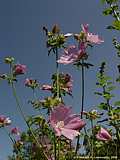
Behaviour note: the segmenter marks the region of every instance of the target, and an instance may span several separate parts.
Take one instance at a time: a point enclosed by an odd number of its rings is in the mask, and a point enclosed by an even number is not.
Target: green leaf
[[[120,30],[120,21],[116,20],[114,21],[113,22],[113,26],[116,30]]]
[[[111,29],[109,30],[115,29],[115,27],[111,25],[112,26],[107,26],[106,30],[107,29]]]
[[[115,89],[117,87],[113,86],[109,86],[106,90],[109,92]]]
[[[108,110],[108,105],[105,103],[100,103],[98,106],[98,108],[105,110]]]
[[[114,95],[112,95],[109,93],[104,93],[103,96],[106,100],[110,100],[113,96],[114,98]]]
[[[119,82],[120,84],[120,75],[116,80],[116,82]]]
[[[94,94],[102,96],[103,94],[100,92],[94,92]]]
[[[108,8],[103,11],[103,15],[106,15],[104,16],[112,14],[113,11],[112,8]]]
[[[120,107],[115,108],[117,109],[112,110],[113,113],[119,114],[120,112]]]
[[[113,5],[112,8],[115,12],[116,11],[119,9],[118,5]]]
[[[120,106],[120,101],[117,101],[113,104],[116,106]]]

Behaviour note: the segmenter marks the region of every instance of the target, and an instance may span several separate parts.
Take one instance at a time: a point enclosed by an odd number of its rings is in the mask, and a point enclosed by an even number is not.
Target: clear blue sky
[[[106,30],[106,26],[113,20],[109,17],[104,17],[102,14],[103,7],[99,1],[95,0],[90,1],[90,0],[37,0],[1,0],[0,3],[0,73],[7,71],[7,67],[3,63],[3,58],[10,55],[15,57],[18,62],[22,63],[27,65],[28,69],[28,73],[21,79],[21,83],[18,82],[18,92],[24,105],[24,112],[32,114],[33,111],[31,106],[27,105],[28,98],[32,96],[29,89],[24,88],[23,81],[27,77],[37,78],[40,82],[45,83],[50,83],[50,79],[51,75],[55,70],[54,56],[47,57],[47,50],[45,47],[45,36],[42,31],[42,28],[45,24],[49,29],[54,24],[59,24],[62,29],[64,33],[70,32],[77,33],[80,31],[80,26],[82,23],[86,23],[90,24],[90,31],[94,33],[99,34],[103,38],[105,42],[98,46],[96,46],[90,50],[89,55],[89,62],[93,63],[95,66],[86,72],[86,91],[85,102],[86,110],[91,107],[96,105],[99,101],[94,95],[96,79],[96,72],[101,61],[106,60],[110,68],[110,73],[113,77],[115,74],[115,70],[113,73],[111,70],[114,64],[117,60],[116,56],[115,56],[112,44],[112,32]],[[16,109],[15,105],[15,101],[12,95],[10,88],[5,82],[0,82],[0,114],[4,114],[12,119],[13,123],[12,126],[18,126],[23,129],[25,125]],[[71,73],[74,81],[74,85],[73,89],[74,99],[66,97],[66,104],[73,106],[73,110],[76,112],[79,112],[80,100],[80,78],[81,80],[80,72],[78,71],[70,65],[66,66],[61,66],[62,71]],[[8,138],[2,129],[0,129],[0,160],[7,160],[7,156],[11,151],[10,143]],[[40,95],[42,94],[40,91]]]

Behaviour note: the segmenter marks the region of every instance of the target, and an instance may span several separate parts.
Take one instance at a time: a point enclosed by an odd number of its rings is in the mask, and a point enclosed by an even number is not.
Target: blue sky
[[[111,23],[112,19],[111,17],[104,17],[102,14],[103,7],[100,1],[92,0],[93,1],[83,0],[51,0],[43,0],[5,0],[0,2],[0,73],[7,72],[7,66],[3,62],[3,58],[10,55],[15,57],[16,61],[27,65],[28,69],[28,73],[21,78],[21,82],[18,82],[17,90],[22,102],[24,106],[24,111],[31,114],[33,113],[32,106],[27,105],[27,101],[32,95],[29,89],[24,88],[23,82],[26,77],[30,77],[38,79],[41,83],[50,83],[51,74],[56,71],[55,70],[54,56],[47,57],[47,50],[45,44],[45,36],[43,33],[42,28],[45,24],[50,29],[54,23],[60,25],[61,29],[64,33],[70,32],[77,33],[80,31],[80,27],[82,23],[88,23],[90,26],[90,31],[94,33],[98,34],[104,39],[104,43],[95,47],[89,51],[89,57],[88,61],[95,65],[94,67],[86,71],[85,78],[86,82],[85,89],[85,102],[86,110],[97,104],[100,100],[93,94],[96,89],[95,82],[96,84],[96,74],[100,63],[105,60],[110,68],[109,74],[114,77],[117,70],[112,70],[115,63],[118,62],[117,57],[114,53],[115,51],[112,45],[112,39],[113,35],[118,35],[107,30],[106,29],[107,25]],[[10,88],[6,82],[0,82],[0,91],[0,114],[4,114],[12,119],[13,123],[12,126],[18,126],[23,129],[25,128],[25,125],[19,114],[16,109],[15,105],[16,105]],[[80,88],[81,90],[80,81],[81,77],[80,75],[80,71],[78,71],[70,65],[64,66],[60,65],[60,70],[66,73],[68,72],[71,73],[74,81],[74,85],[73,90],[74,98],[66,97],[66,104],[71,105],[75,112],[79,112],[80,100]],[[0,160],[6,160],[8,155],[11,151],[10,143],[8,138],[2,129],[0,129]],[[40,95],[42,94],[40,91]]]

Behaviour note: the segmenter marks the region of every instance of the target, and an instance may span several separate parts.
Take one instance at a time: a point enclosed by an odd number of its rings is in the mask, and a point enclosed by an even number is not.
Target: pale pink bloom
[[[85,47],[83,43],[82,43],[78,46],[80,47],[77,47],[74,45],[69,46],[68,48],[64,49],[64,53],[63,54],[57,62],[63,64],[69,64],[79,60],[84,56],[85,52]]]
[[[62,135],[71,140],[75,139],[74,138],[80,134],[79,131],[80,130],[85,126],[85,122],[79,118],[79,115],[73,114],[71,112],[71,108],[69,107],[67,107],[63,105],[60,105],[58,106],[51,111],[50,116],[50,123],[53,128],[55,131],[56,132],[56,136],[60,136]]]
[[[25,86],[31,86],[32,82],[32,80],[27,78],[25,81]]]
[[[88,26],[90,25],[86,24],[82,25],[84,24],[81,25],[81,26],[84,33],[85,33],[87,41],[91,43],[99,44],[103,42],[105,41],[103,40],[99,37],[99,36],[92,33],[88,32]]]
[[[26,71],[26,65],[18,64],[17,63],[14,67],[14,73],[15,75],[24,74]]]
[[[15,127],[11,129],[11,133],[19,136],[20,135],[20,131],[18,127]]]
[[[51,91],[52,90],[52,86],[45,84],[43,85],[42,85],[41,89],[44,90]]]
[[[106,129],[102,128],[98,131],[98,135],[97,133],[96,138],[99,140],[105,141],[108,141],[112,139],[112,137]]]
[[[2,126],[6,125],[10,125],[11,123],[11,121],[9,117],[4,117],[6,116],[2,115],[0,117],[0,125],[4,125]]]

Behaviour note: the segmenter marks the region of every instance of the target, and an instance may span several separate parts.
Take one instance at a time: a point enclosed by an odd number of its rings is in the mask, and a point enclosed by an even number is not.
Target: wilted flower
[[[73,81],[71,75],[67,74],[61,74],[59,80],[61,81],[60,84],[60,88],[70,94],[72,93],[72,91],[73,83],[72,85]]]
[[[19,64],[15,64],[15,66],[13,68],[13,73],[16,75],[24,74],[26,71],[26,65]]]
[[[11,129],[11,134],[14,134],[19,136],[20,135],[20,131],[18,127],[15,127]]]
[[[0,117],[0,126],[6,126],[11,124],[11,121],[9,117],[4,117],[6,116],[2,115]]]
[[[92,43],[99,44],[103,42],[104,42],[99,36],[92,33],[88,32],[88,26],[90,25],[86,24],[82,24],[81,26],[82,26],[83,33],[85,33],[86,39],[88,42]]]
[[[79,131],[81,129],[85,126],[85,122],[79,118],[79,115],[73,114],[71,114],[71,108],[67,107],[63,105],[60,105],[58,106],[51,111],[50,116],[50,123],[52,127],[53,127],[55,131],[57,136],[61,136],[62,135],[71,140],[72,140],[77,136],[80,134]]]
[[[100,140],[104,141],[108,141],[112,139],[112,137],[107,130],[101,127],[96,136],[97,139]]]
[[[16,149],[17,147],[17,149],[21,147],[22,145],[23,147],[23,143],[24,144],[22,140],[18,140],[14,143],[13,147]]]
[[[77,47],[74,45],[69,46],[68,48],[64,49],[64,53],[63,54],[58,61],[58,63],[64,64],[68,64],[73,63],[81,59],[85,54],[85,47],[83,43],[81,43],[79,47]]]

